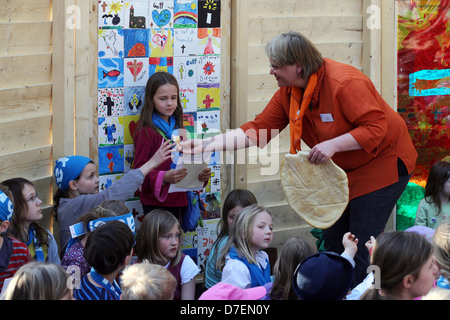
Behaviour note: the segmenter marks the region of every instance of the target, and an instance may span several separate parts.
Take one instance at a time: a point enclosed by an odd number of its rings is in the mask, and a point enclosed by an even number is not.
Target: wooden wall
[[[236,17],[232,24],[232,34],[231,38],[232,54],[231,86],[232,94],[232,126],[237,127],[243,123],[254,118],[266,105],[278,87],[274,78],[269,74],[268,59],[263,50],[268,41],[280,33],[291,30],[299,31],[311,39],[325,57],[353,65],[371,77],[377,88],[381,91],[381,30],[365,23],[373,13],[367,9],[373,4],[380,14],[375,17],[381,20],[382,2],[374,0],[321,0],[309,1],[288,0],[282,1],[262,0],[232,1],[232,17]],[[235,172],[235,187],[247,188],[254,192],[259,202],[270,210],[274,216],[275,233],[273,246],[280,247],[288,237],[295,235],[305,236],[315,240],[310,234],[311,226],[297,216],[288,205],[283,193],[278,169],[271,175],[261,175],[261,169],[269,166],[263,162],[260,149],[254,147],[247,150],[246,164],[237,164]],[[278,138],[267,146],[267,151],[272,157],[271,161],[277,161],[280,165],[285,153],[289,153],[289,131],[287,127]],[[383,2],[386,7],[391,5]]]
[[[40,198],[44,201],[44,207],[48,207],[52,201],[52,88],[52,0],[0,0],[0,150],[0,181],[15,177],[25,177],[34,183]],[[51,214],[46,210],[46,222],[50,223]]]

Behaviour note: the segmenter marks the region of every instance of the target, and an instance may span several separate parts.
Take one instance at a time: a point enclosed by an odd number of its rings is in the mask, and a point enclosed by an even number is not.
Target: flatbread
[[[296,154],[287,154],[281,165],[281,182],[285,196],[290,206],[298,215],[315,228],[324,229],[331,227],[341,216],[347,206],[349,199],[348,181],[346,173],[330,159],[324,163],[320,164],[311,164],[307,158],[310,151],[300,151]]]

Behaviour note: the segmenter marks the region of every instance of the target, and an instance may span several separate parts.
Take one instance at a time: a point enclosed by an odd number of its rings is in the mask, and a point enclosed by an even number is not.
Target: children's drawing
[[[198,84],[205,83],[220,83],[220,56],[209,55],[205,56],[198,56]]]
[[[158,0],[156,1],[150,1],[149,10],[150,11],[149,16],[149,23],[148,28],[173,28],[173,19],[174,1],[164,1]]]
[[[115,145],[113,146],[99,146],[98,151],[99,175],[106,174],[116,174],[124,172],[124,150],[123,145]]]
[[[149,52],[148,39],[149,31],[146,29],[124,29],[124,49],[126,57],[149,57]]]
[[[123,81],[124,77],[123,72],[123,59],[118,58],[116,59],[98,59],[98,88],[115,87],[123,87],[124,83]]]
[[[108,174],[106,175],[100,175],[99,178],[99,191],[102,191],[108,188],[109,187],[118,180],[120,180],[123,176],[123,174]]]
[[[98,29],[98,54],[99,58],[123,58],[124,54],[124,33],[123,29]]]
[[[124,171],[125,173],[129,172],[132,168],[133,163],[135,155],[135,151],[134,144],[125,144],[124,147]]]
[[[174,6],[173,13],[174,11],[173,24],[174,28],[197,28],[198,11],[197,0],[174,0]]]
[[[220,186],[221,182],[220,173],[220,165],[212,165],[214,166],[210,166],[211,170],[211,177],[206,187],[205,188],[205,192],[209,193],[210,192],[220,192]]]
[[[123,117],[98,117],[98,138],[99,146],[117,145],[122,144],[124,140],[124,136]]]
[[[148,58],[124,58],[124,86],[145,86],[149,77],[149,69]]]
[[[125,87],[123,91],[123,113],[125,116],[132,115],[139,115],[142,109],[144,102],[145,90],[145,86],[138,86],[136,87]]]
[[[198,55],[216,55],[220,54],[220,48],[221,32],[220,28],[198,28]]]
[[[216,28],[220,27],[220,0],[198,0],[198,28]]]
[[[142,205],[138,199],[137,200],[133,200],[125,201],[124,203],[133,215],[135,222],[136,233],[139,229],[143,218],[144,218]]]
[[[132,116],[124,116],[124,144],[132,144],[134,143],[133,139],[133,135],[135,130],[137,126],[137,123],[139,119],[140,115],[136,115]]]
[[[124,1],[118,0],[98,0],[98,25],[99,29],[109,29],[113,28],[115,29],[119,29],[123,28],[123,17]]]
[[[145,29],[147,26],[149,5],[148,1],[131,0],[126,2],[125,6],[124,15],[124,28],[135,29]]]
[[[193,56],[197,55],[198,47],[198,38],[196,29],[174,29],[174,56]]]
[[[169,57],[173,56],[173,44],[174,46],[173,37],[173,29],[166,28],[164,29],[150,29],[149,40],[150,53],[150,57]]]
[[[180,98],[181,104],[183,108],[183,112],[193,112],[197,111],[197,86],[194,84],[190,84],[192,85],[186,84],[188,85],[180,85]]]
[[[196,118],[197,112],[193,112],[195,113],[183,113],[183,125],[187,132],[188,136],[189,139],[193,139],[196,138],[195,127]]]
[[[198,111],[197,114],[197,125],[196,123],[197,131],[197,136],[200,138],[204,138],[212,136],[220,133],[220,111]]]
[[[210,254],[211,249],[214,243],[217,239],[217,227],[220,219],[211,219],[203,221],[203,225],[196,228],[197,238],[197,264],[203,272],[205,269],[205,265],[208,258]]]
[[[220,198],[221,200],[220,192],[215,192],[217,193],[201,193],[200,197],[204,204],[206,213],[202,215],[203,220],[211,219],[215,219],[220,217]]]
[[[155,58],[157,57],[153,57],[149,58],[149,67],[150,77],[153,73],[157,72],[162,71],[168,72],[172,74],[173,72],[173,57],[163,57]]]
[[[198,57],[174,57],[174,69],[173,73],[177,80],[179,85],[192,84],[197,84],[197,65]]]
[[[220,84],[198,84],[197,89],[197,102],[198,110],[218,110],[220,107]]]
[[[98,90],[98,116],[100,117],[123,116],[123,88],[103,88]]]

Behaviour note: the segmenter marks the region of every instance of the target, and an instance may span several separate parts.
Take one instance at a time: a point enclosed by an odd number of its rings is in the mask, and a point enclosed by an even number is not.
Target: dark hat
[[[298,297],[302,300],[340,300],[344,298],[349,291],[353,278],[353,266],[347,259],[333,252],[320,252],[308,257],[299,264],[294,273],[293,288]]]

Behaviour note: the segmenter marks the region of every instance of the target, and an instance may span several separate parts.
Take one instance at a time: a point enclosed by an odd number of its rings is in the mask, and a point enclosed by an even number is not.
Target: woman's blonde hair
[[[150,263],[147,259],[143,261],[126,267],[121,276],[122,300],[172,300],[177,284],[177,282],[175,278],[167,269],[160,265]]]
[[[31,262],[22,266],[15,274],[6,288],[3,299],[6,300],[58,300],[64,297],[70,290],[67,283],[69,276],[67,272],[61,267],[51,263],[35,262]]]
[[[169,212],[161,209],[156,209],[146,214],[137,233],[135,251],[137,256],[140,261],[147,260],[151,263],[160,264],[166,260],[159,248],[159,238],[170,231],[175,226],[177,226],[179,231],[179,237],[178,237],[180,245],[177,251],[176,257],[171,261],[173,266],[177,265],[181,259],[181,247],[182,231],[179,222],[175,216]]]
[[[266,54],[273,62],[280,67],[297,63],[302,67],[301,75],[303,79],[307,79],[321,67],[323,63],[323,59],[321,54],[319,51],[311,41],[299,32],[289,31],[290,32],[283,33],[275,37],[266,45],[265,50]]]
[[[256,215],[261,212],[267,212],[270,216],[271,214],[265,207],[254,204],[244,208],[233,221],[231,226],[228,240],[219,256],[216,267],[222,271],[225,264],[226,256],[233,245],[235,247],[237,252],[240,257],[245,257],[249,263],[257,263],[255,258],[251,250],[251,243],[253,232],[253,225]]]

